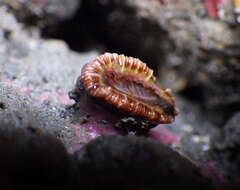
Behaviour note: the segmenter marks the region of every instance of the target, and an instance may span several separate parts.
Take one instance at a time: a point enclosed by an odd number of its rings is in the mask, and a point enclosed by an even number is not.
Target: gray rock
[[[42,40],[39,35],[37,29],[27,30],[21,24],[17,22],[13,15],[6,10],[8,9],[4,6],[0,8],[0,15],[5,18],[0,20],[0,50],[0,104],[0,121],[11,125],[17,128],[24,128],[28,126],[32,126],[40,129],[61,139],[68,148],[73,143],[72,139],[74,132],[68,128],[71,123],[70,113],[66,111],[65,105],[74,103],[68,97],[68,91],[73,88],[75,81],[81,70],[82,65],[91,60],[97,55],[96,51],[83,54],[78,54],[70,51],[64,42],[56,40]]]

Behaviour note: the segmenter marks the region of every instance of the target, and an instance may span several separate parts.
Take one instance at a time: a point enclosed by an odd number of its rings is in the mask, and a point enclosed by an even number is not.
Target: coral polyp
[[[108,104],[117,109],[121,112],[131,116],[139,117],[154,123],[173,123],[175,116],[179,113],[175,107],[175,100],[172,96],[170,89],[160,88],[156,83],[156,79],[153,75],[153,70],[147,67],[145,63],[136,58],[119,55],[115,53],[106,53],[99,56],[94,60],[83,66],[81,73],[81,75],[78,80],[89,95]]]

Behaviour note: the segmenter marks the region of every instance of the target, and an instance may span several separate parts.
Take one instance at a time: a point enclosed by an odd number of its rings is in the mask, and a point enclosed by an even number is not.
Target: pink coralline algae
[[[20,91],[21,92],[25,95],[29,95],[30,94],[30,90],[28,86],[23,86],[19,89]]]
[[[215,184],[219,189],[224,190],[230,190],[232,189],[231,185],[226,183],[223,173],[222,173],[216,169],[212,163],[208,162],[207,162],[205,163],[204,163],[200,165],[201,171],[201,173],[205,176],[209,177]]]
[[[31,2],[39,6],[40,7],[44,7],[48,2],[48,0],[31,0]]]
[[[61,104],[67,105],[70,104],[74,103],[69,99],[69,98],[67,94],[61,92],[55,91],[46,91],[42,93],[37,97],[34,99],[37,101],[39,101],[46,104],[50,103],[52,99],[57,99],[55,100]]]
[[[163,126],[158,125],[158,126],[150,130],[149,135],[152,138],[159,141],[164,144],[175,144],[181,140],[181,135],[179,135],[175,133]]]
[[[213,18],[217,18],[218,16],[217,10],[217,6],[219,2],[219,0],[204,0],[204,2],[208,15]]]
[[[58,98],[60,102],[61,103],[65,105],[71,104],[72,102],[69,98],[67,94],[59,92],[57,92]]]
[[[80,149],[81,147],[90,141],[101,135],[108,134],[117,134],[117,131],[113,128],[111,124],[102,124],[97,122],[99,121],[95,119],[97,118],[91,117],[90,117],[86,123],[80,124],[73,124],[69,127],[74,130],[76,138],[77,139],[75,145],[74,145],[68,149],[69,154],[70,153],[73,153]]]
[[[113,127],[116,122],[119,118],[117,117],[113,114],[105,110],[101,107],[96,105],[89,101],[83,100],[81,106],[81,114],[83,113],[87,113],[87,117],[86,121],[79,122],[79,121],[74,123],[69,126],[72,131],[73,129],[75,136],[74,145],[68,149],[68,153],[73,153],[78,150],[84,145],[90,141],[101,135],[108,134],[118,134],[119,132]]]
[[[218,9],[220,5],[226,3],[228,1],[233,1],[231,0],[203,0],[204,2],[205,7],[208,15],[209,16],[213,18],[218,18]]]

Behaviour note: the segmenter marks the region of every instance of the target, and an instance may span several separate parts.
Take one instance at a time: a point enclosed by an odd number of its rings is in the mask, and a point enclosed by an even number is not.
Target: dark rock
[[[122,117],[115,125],[116,129],[117,128],[124,133],[127,134],[132,132],[133,134],[140,135],[144,135],[148,134],[149,130],[152,128],[156,127],[157,124],[154,124],[146,120],[144,120],[139,118],[131,117]]]
[[[106,48],[111,52],[122,53],[133,57],[137,57],[144,61],[146,61],[149,66],[157,70],[160,65],[164,64],[165,54],[166,52],[171,50],[172,42],[169,38],[168,34],[165,29],[158,25],[157,21],[149,17],[141,16],[138,11],[148,12],[148,10],[142,10],[137,7],[138,2],[130,1],[108,0],[104,1],[98,0],[83,0],[80,8],[75,16],[70,20],[53,27],[55,27],[54,34],[51,26],[47,26],[43,31],[44,36],[61,38],[67,41],[71,48],[78,50],[82,50],[85,42],[85,50],[87,45],[87,47],[100,48],[101,53]]]
[[[230,176],[239,176],[240,174],[240,151],[239,153],[240,145],[240,130],[239,126],[240,122],[240,114],[239,112],[235,114],[234,114],[232,118],[228,121],[219,135],[214,137],[211,142],[213,146],[213,150],[212,150],[215,156],[222,165],[223,169],[227,171]]]
[[[16,15],[18,20],[28,25],[37,25],[40,27],[44,27],[45,25],[54,24],[70,18],[74,15],[79,6],[80,6],[81,0],[28,0],[10,0],[5,3],[14,11]]]
[[[209,180],[201,175],[198,167],[188,160],[172,150],[156,141],[144,138],[131,136],[124,137],[122,136],[109,136],[103,136],[96,139],[85,146],[73,155],[76,169],[75,182],[77,186],[83,189],[121,189],[158,189],[162,187],[166,187],[169,189],[177,188],[192,189],[214,189],[214,188]]]
[[[57,139],[50,135],[45,134],[39,129],[35,128],[35,126],[30,126],[26,128],[19,128],[17,129],[10,125],[1,123],[0,126],[0,166],[1,188],[6,189],[65,189],[69,175],[69,159],[66,150],[61,142]]]

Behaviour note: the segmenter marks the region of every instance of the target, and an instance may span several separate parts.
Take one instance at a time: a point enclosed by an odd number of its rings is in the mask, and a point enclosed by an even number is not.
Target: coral
[[[156,85],[156,79],[153,75],[153,70],[149,69],[146,65],[138,59],[116,54],[105,53],[97,58],[93,61],[85,65],[82,69],[81,75],[78,80],[80,80],[84,88],[88,94],[97,99],[99,99],[127,114],[146,119],[154,123],[171,123],[178,112],[175,106],[175,101],[171,94],[171,90],[161,88]],[[81,87],[76,86],[76,90]]]

